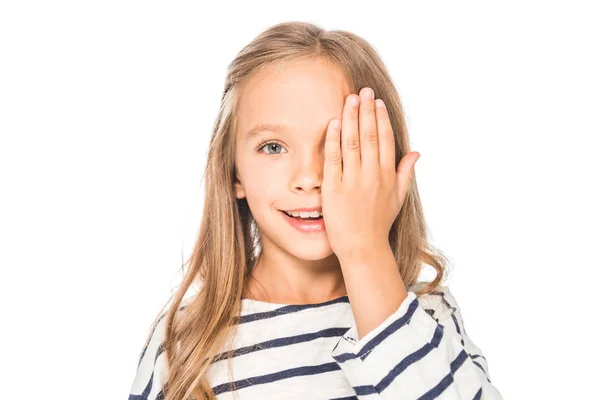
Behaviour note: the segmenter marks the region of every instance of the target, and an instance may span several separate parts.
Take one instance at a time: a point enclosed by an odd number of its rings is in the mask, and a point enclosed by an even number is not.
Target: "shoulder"
[[[160,313],[150,325],[149,332],[144,346],[140,354],[139,360],[140,364],[144,359],[149,357],[156,358],[163,352],[163,345],[166,335],[166,327],[168,311],[161,310]],[[181,302],[178,308],[177,314],[179,314],[186,308],[190,301],[190,298],[184,298]]]
[[[134,396],[146,395],[148,399],[160,398],[159,393],[165,383],[168,367],[164,346],[166,334],[167,315],[168,311],[161,310],[150,325],[149,331],[144,345],[139,355],[138,364],[135,376],[131,386],[130,394]],[[189,300],[184,299],[178,307],[178,314],[188,305]]]
[[[146,396],[147,399],[156,398],[157,389],[160,390],[164,382],[164,377],[166,373],[166,360],[163,351],[163,344],[165,336],[166,318],[166,314],[164,313],[159,315],[151,325],[146,341],[139,355],[138,363],[135,376],[130,389],[130,398],[138,398],[134,396]]]
[[[160,355],[162,344],[165,338],[166,318],[166,313],[161,313],[150,326],[149,333],[139,357],[139,365],[145,360],[154,359]]]

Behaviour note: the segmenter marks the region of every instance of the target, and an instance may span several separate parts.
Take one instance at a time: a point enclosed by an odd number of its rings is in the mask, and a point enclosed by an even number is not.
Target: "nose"
[[[322,181],[324,162],[322,155],[314,156],[316,155],[310,155],[296,164],[290,184],[290,189],[293,191],[303,191],[309,193],[315,190],[320,193]]]

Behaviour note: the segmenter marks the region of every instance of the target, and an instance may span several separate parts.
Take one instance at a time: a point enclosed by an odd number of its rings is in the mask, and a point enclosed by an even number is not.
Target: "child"
[[[443,256],[428,243],[425,222],[414,176],[414,165],[420,154],[411,152],[401,103],[393,83],[376,51],[363,39],[346,31],[326,31],[310,23],[288,22],[272,26],[243,49],[229,66],[220,111],[213,129],[207,161],[204,212],[197,241],[181,286],[160,312],[141,354],[129,399],[393,399],[498,400],[502,397],[490,381],[487,360],[467,335],[456,300],[443,283],[446,263]],[[436,277],[430,282],[416,281],[426,263],[435,269]],[[201,288],[195,296],[183,298],[193,283]]]

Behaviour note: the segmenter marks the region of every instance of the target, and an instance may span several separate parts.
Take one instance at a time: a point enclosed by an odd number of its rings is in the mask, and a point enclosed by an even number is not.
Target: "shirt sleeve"
[[[459,307],[447,286],[440,285],[436,290],[419,298],[411,291],[396,311],[378,326],[359,340],[355,322],[340,339],[332,351],[333,357],[345,374],[359,399],[398,400],[432,399],[441,400],[502,400],[500,393],[491,383],[487,361],[482,352],[466,334]]]
[[[166,316],[163,314],[154,326],[148,340],[143,348],[139,358],[137,370],[130,389],[129,400],[162,400],[164,396],[162,391],[167,370],[166,355],[164,351],[163,343],[165,336]]]

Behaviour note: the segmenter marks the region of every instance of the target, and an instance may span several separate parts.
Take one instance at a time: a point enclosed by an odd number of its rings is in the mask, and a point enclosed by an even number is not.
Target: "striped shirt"
[[[219,359],[209,367],[207,378],[218,399],[312,399],[411,400],[420,399],[465,400],[469,399],[502,400],[501,393],[491,384],[487,361],[482,352],[466,334],[459,307],[447,286],[441,285],[434,292],[418,297],[409,287],[408,296],[393,314],[359,340],[356,326],[348,296],[318,304],[296,305],[277,304],[242,298],[242,310],[234,343],[235,352],[232,361],[234,390],[230,389],[227,358]],[[158,400],[164,398],[163,388],[167,367],[162,345],[165,322],[164,314],[155,327],[141,354],[135,377],[130,391],[129,400]]]

